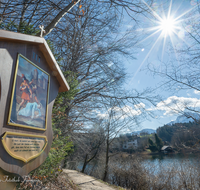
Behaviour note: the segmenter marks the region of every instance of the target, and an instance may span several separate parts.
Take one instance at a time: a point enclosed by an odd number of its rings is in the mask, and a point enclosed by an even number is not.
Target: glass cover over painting
[[[26,127],[39,129],[44,130],[46,129],[46,122],[47,108],[48,94],[49,74],[44,71],[23,56],[19,54],[16,69],[14,84],[13,89],[12,99],[9,117],[8,124],[22,127]]]

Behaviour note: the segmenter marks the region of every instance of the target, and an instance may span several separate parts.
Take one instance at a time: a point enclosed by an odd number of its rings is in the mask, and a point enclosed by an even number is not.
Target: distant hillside
[[[155,133],[156,133],[156,130],[152,129],[142,129],[144,130],[132,132],[131,134],[133,135],[136,134],[134,135],[138,134],[138,135],[143,132],[150,134]]]
[[[184,114],[177,117],[176,120],[169,123],[163,126],[158,128],[156,131],[158,135],[163,141],[167,141],[177,146],[179,143],[181,147],[183,144],[187,146],[194,146],[196,139],[200,139],[200,126],[198,121],[200,120],[200,114],[188,112],[185,112]]]
[[[186,112],[184,114],[177,117],[175,121],[170,121],[172,122],[165,124],[168,125],[172,125],[178,123],[184,123],[195,122],[195,120],[193,119],[200,120],[200,114],[196,113]]]

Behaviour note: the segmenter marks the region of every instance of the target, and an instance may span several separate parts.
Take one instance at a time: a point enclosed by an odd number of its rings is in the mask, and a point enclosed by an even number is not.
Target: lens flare
[[[172,11],[172,2],[173,0],[170,1],[169,5],[168,12],[162,11],[155,11],[157,4],[153,4],[152,6],[148,5],[146,1],[142,0],[142,2],[146,5],[153,17],[152,19],[149,19],[152,23],[154,25],[146,28],[139,29],[136,31],[140,32],[141,31],[150,32],[150,34],[145,38],[138,42],[138,44],[141,44],[152,37],[155,37],[155,40],[153,44],[147,53],[145,57],[134,74],[132,78],[129,83],[130,84],[132,83],[135,77],[147,59],[153,50],[159,42],[162,42],[163,47],[161,51],[162,51],[162,55],[161,59],[162,61],[165,50],[165,44],[170,41],[173,49],[177,57],[176,51],[177,47],[178,49],[182,47],[183,43],[189,46],[189,44],[185,38],[187,32],[191,33],[194,30],[192,26],[190,25],[183,27],[184,21],[187,21],[197,17],[198,16],[194,15],[194,10],[197,9],[200,4],[197,0],[191,0],[191,4],[195,6],[187,10],[178,16],[177,15],[176,16],[178,8],[176,11]],[[177,40],[181,40],[181,43],[177,44]],[[194,22],[198,22],[195,19]],[[183,17],[187,16],[187,18]],[[192,24],[193,26],[196,24]],[[136,55],[139,56],[139,54]],[[169,37],[168,39],[166,38]]]
[[[161,29],[163,34],[166,36],[167,35],[171,35],[174,31],[176,27],[175,25],[175,21],[172,17],[170,18],[162,19],[160,23],[160,29]]]

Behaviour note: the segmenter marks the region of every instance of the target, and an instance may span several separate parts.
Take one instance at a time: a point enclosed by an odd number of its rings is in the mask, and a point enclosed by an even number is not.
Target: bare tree
[[[109,169],[108,166],[110,157],[111,157],[119,153],[120,152],[110,152],[111,146],[119,135],[119,133],[123,131],[124,130],[126,130],[131,126],[135,124],[135,120],[137,119],[136,113],[134,114],[131,113],[123,107],[120,106],[123,105],[116,101],[111,101],[110,103],[110,107],[105,110],[107,110],[105,115],[104,116],[104,121],[103,119],[101,125],[104,129],[105,137],[105,167],[102,179],[105,181],[106,181]]]
[[[83,161],[83,163],[81,171],[82,172],[84,173],[86,168],[88,164],[94,160],[97,160],[99,155],[101,154],[104,146],[105,140],[105,135],[103,129],[98,125],[93,125],[93,127],[88,128],[90,129],[85,129],[84,133],[79,133],[81,132],[75,133],[73,134],[72,139],[74,143],[75,147],[75,151],[70,160],[81,162]]]
[[[143,101],[146,104],[151,101],[153,97],[148,90],[144,91],[140,93],[135,90],[131,92],[129,92],[123,88],[123,84],[126,78],[126,74],[123,67],[122,56],[125,58],[133,58],[131,51],[131,47],[137,48],[136,44],[138,40],[137,35],[131,31],[126,31],[125,33],[121,34],[118,28],[120,24],[116,10],[116,9],[111,10],[109,7],[105,9],[104,4],[99,4],[99,2],[81,1],[87,5],[87,9],[84,13],[84,17],[79,17],[80,7],[74,7],[71,14],[70,14],[59,23],[56,31],[52,31],[51,35],[55,45],[56,51],[60,52],[59,57],[62,58],[60,65],[67,78],[68,74],[68,71],[75,73],[74,78],[78,81],[79,85],[78,87],[79,91],[75,95],[73,100],[69,100],[63,96],[64,101],[59,107],[67,106],[63,112],[68,116],[58,124],[62,129],[63,134],[70,134],[75,130],[82,130],[84,125],[92,125],[92,123],[96,121],[96,113],[95,111],[103,109],[105,104],[110,105],[110,99],[120,102],[125,106],[128,104],[132,106],[139,104]],[[69,25],[64,25],[68,20]],[[141,107],[142,111],[146,109]]]
[[[28,27],[33,26],[34,29],[38,28],[39,25],[44,25],[46,32],[44,36],[48,35],[66,16],[67,13],[72,14],[71,9],[76,5],[83,8],[79,14],[80,17],[84,17],[84,14],[87,9],[87,5],[84,1],[78,0],[69,0],[65,1],[55,0],[47,1],[49,0],[22,0],[18,1],[10,0],[0,0],[0,5],[1,23],[12,23],[12,27],[9,29],[19,32],[24,32]],[[107,0],[109,1],[100,1],[96,0],[98,1],[93,1],[94,3],[98,3],[98,5],[104,4],[104,7],[110,7],[110,9],[115,9],[119,14],[123,15],[123,11],[126,11],[136,22],[137,20],[136,14],[142,14],[148,10],[145,4],[139,0],[135,0],[131,2],[127,1]],[[36,31],[36,35],[40,36],[40,33]],[[152,4],[151,0],[149,0],[148,4]]]

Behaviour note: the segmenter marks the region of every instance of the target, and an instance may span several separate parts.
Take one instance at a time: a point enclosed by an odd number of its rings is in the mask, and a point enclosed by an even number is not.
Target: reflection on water
[[[176,154],[164,154],[150,155],[146,158],[153,160],[157,159],[160,160],[166,159],[164,160],[169,159],[173,159],[180,160],[191,159],[189,160],[194,159],[196,159],[200,157],[200,155],[196,154],[183,154],[180,153]]]
[[[143,159],[142,164],[147,170],[152,172],[152,168],[154,172],[152,173],[156,174],[160,172],[168,169],[169,170],[173,169],[177,171],[187,171],[189,167],[190,169],[191,167],[200,168],[200,160],[199,162],[200,155],[196,154],[170,154],[168,155],[161,154],[157,155],[149,155],[149,156],[144,158],[144,161]]]
[[[159,154],[157,155],[150,155],[146,157],[144,157],[144,163],[147,162],[156,163],[154,164],[158,163],[162,163],[165,164],[177,162],[181,163],[182,162],[189,161],[191,163],[195,162],[199,162],[200,155],[196,154],[197,155],[193,154],[169,154],[167,155],[163,154]]]

